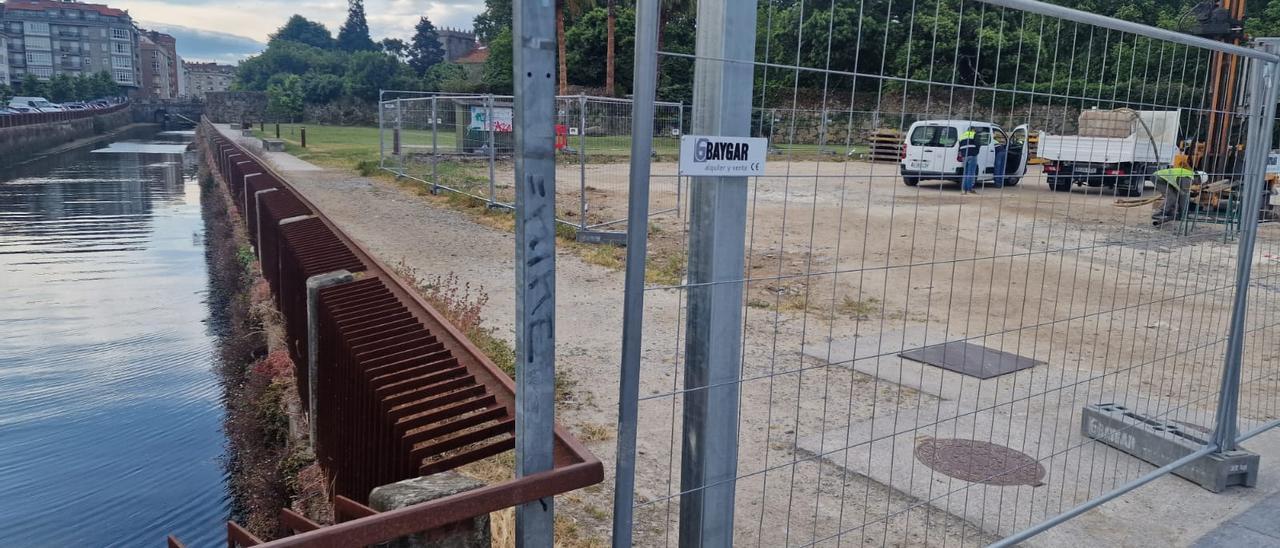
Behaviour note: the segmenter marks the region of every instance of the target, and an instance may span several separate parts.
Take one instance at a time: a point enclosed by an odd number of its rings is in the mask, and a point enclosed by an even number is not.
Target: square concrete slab
[[[931,365],[981,379],[987,379],[1029,368],[1046,363],[1029,358],[988,348],[971,343],[956,341],[906,351],[898,354],[903,358]]]

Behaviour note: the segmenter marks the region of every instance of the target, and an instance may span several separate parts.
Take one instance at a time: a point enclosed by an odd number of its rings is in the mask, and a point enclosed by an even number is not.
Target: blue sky
[[[294,13],[324,23],[335,35],[346,16],[347,0],[89,0],[127,10],[141,26],[171,33],[178,39],[179,54],[188,59],[202,61],[234,62],[263,48],[269,34],[282,25]],[[472,19],[483,9],[483,0],[364,0],[373,39],[378,40],[388,36],[408,39],[419,17],[427,15],[436,26],[470,28]]]

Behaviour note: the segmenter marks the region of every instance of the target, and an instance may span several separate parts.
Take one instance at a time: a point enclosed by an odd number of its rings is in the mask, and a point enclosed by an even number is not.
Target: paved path
[[[1224,523],[1201,538],[1193,545],[1197,548],[1228,547],[1257,547],[1280,546],[1280,494],[1274,494],[1258,503],[1234,518]]]

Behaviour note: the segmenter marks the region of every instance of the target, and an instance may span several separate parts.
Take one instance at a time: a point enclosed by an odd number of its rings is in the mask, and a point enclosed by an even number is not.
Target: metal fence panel
[[[907,3],[758,3],[759,24],[734,26],[733,33],[759,29],[751,62],[724,48],[726,0],[702,0],[697,7],[697,51],[643,51],[645,21],[659,21],[657,0],[638,3],[637,67],[659,65],[655,81],[693,76],[691,131],[730,135],[718,121],[725,114],[771,141],[766,175],[747,181],[745,224],[735,226],[729,180],[692,180],[690,214],[665,220],[632,216],[629,233],[648,230],[643,252],[629,254],[619,438],[616,538],[642,545],[976,545],[1023,538],[1055,525],[1089,545],[1089,532],[1063,520],[1191,461],[1177,473],[1210,490],[1249,482],[1250,455],[1229,451],[1238,439],[1277,425],[1274,291],[1278,230],[1270,197],[1276,189],[1263,176],[1275,126],[1275,55],[1021,0],[938,0]],[[698,99],[699,88],[734,66],[752,68],[752,113]],[[651,205],[669,191],[653,183],[677,167],[660,156],[649,174],[632,170],[631,188],[647,188]],[[897,159],[868,162],[872,132],[899,135]],[[968,194],[961,140],[974,141],[976,194]],[[729,477],[707,475],[706,448],[736,439],[718,454]],[[1121,137],[1090,125],[1097,116],[1121,120]],[[1034,135],[1044,164],[1027,162]],[[1192,174],[1165,170],[1185,163]]]

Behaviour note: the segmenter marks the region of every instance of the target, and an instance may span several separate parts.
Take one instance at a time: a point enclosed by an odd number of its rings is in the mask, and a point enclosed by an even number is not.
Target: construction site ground
[[[1222,225],[1198,224],[1187,237],[1150,225],[1148,208],[1119,208],[1098,188],[1052,193],[1035,168],[1019,185],[965,197],[954,184],[903,185],[893,165],[848,161],[770,161],[768,175],[750,183],[735,544],[773,546],[857,544],[899,546],[987,544],[1100,495],[1153,467],[1080,435],[1080,408],[1091,403],[1120,403],[1147,414],[1201,428],[1211,428],[1234,283],[1235,240],[1225,241]],[[390,264],[401,261],[428,274],[454,274],[489,293],[486,320],[503,337],[514,341],[514,237],[506,227],[423,195],[412,183],[313,166],[282,152],[261,155],[345,231]],[[566,245],[557,258],[557,366],[570,383],[557,419],[583,438],[605,463],[607,484],[572,495],[563,509],[600,540],[608,539],[615,443],[616,416],[624,273],[598,256],[621,253]],[[688,214],[678,209],[652,217],[649,284],[646,297],[637,472],[637,545],[674,544],[679,496],[680,401],[685,291],[681,284]],[[1189,545],[1280,489],[1280,464],[1264,457],[1259,486],[1215,495],[1177,477],[1167,477],[1040,536],[1031,544],[1044,546]],[[1280,362],[1274,362],[1275,328],[1280,267],[1262,260],[1255,269],[1250,325],[1256,326],[1245,351],[1244,428],[1280,417]],[[954,438],[987,441],[1029,455],[1044,465],[1043,477],[1004,487],[963,481],[935,471],[917,459],[917,448],[926,440]],[[899,358],[902,350],[958,339],[1042,361],[1042,365],[982,381]],[[594,219],[626,217],[626,165],[585,166]],[[676,207],[675,164],[654,163],[651,210]],[[1245,446],[1266,456],[1280,449],[1280,435],[1254,438]],[[1265,251],[1280,252],[1280,227],[1265,225],[1258,245]],[[579,169],[558,172],[559,185],[577,188]],[[510,165],[499,165],[497,181],[513,180]],[[577,197],[561,203],[567,213],[578,209]]]

